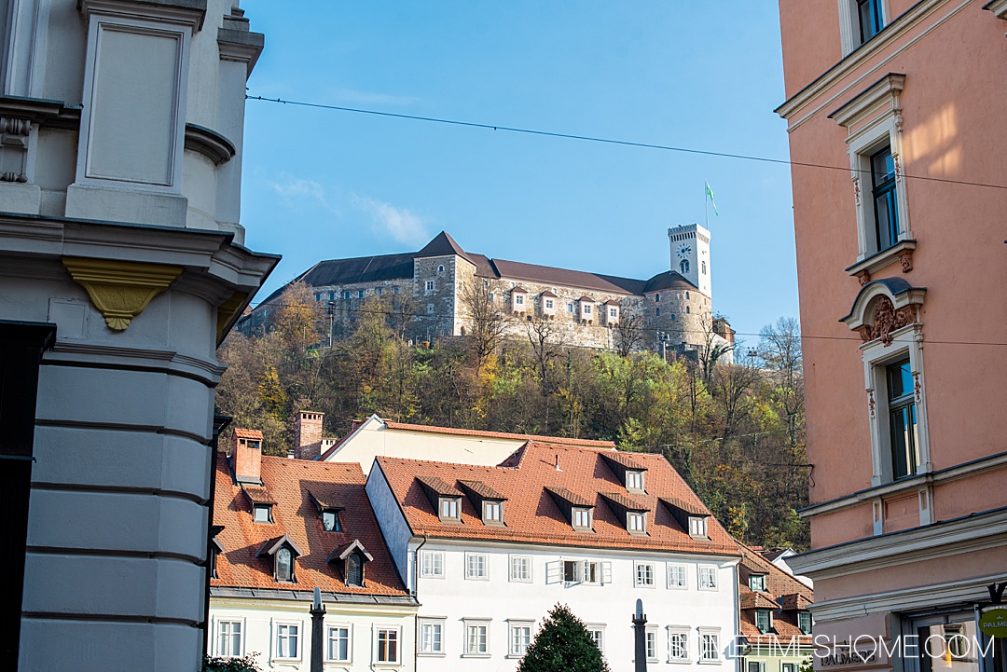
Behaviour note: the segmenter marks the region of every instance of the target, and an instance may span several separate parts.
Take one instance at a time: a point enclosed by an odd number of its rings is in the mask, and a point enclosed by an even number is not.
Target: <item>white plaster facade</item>
[[[311,638],[310,593],[304,593],[301,599],[269,599],[269,591],[257,590],[255,597],[220,596],[210,595],[210,633],[208,653],[219,656],[257,654],[256,660],[262,669],[295,672],[308,672],[312,653]],[[338,602],[322,600],[327,612],[324,618],[324,670],[331,672],[371,672],[377,670],[394,670],[409,672],[414,670],[415,605],[377,605],[364,600],[359,604],[350,603],[345,595],[339,595]],[[389,632],[396,638],[395,657],[389,656],[389,649],[379,653],[379,646],[386,643]],[[280,642],[281,625],[283,637],[289,637],[292,631],[289,626],[296,628],[296,652],[292,656],[289,642]]]
[[[244,84],[263,44],[233,0],[1,0],[0,9],[0,327],[16,331],[18,322],[55,326],[55,342],[40,366],[30,482],[20,635],[16,664],[18,670],[196,670],[202,658],[206,610],[208,505],[211,489],[214,391],[223,370],[215,348],[278,259],[245,250],[239,216]]]

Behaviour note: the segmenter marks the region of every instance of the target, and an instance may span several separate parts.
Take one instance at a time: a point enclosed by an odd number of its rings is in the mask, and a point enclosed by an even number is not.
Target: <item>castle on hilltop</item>
[[[668,229],[671,268],[645,280],[620,277],[491,258],[465,250],[447,233],[443,231],[417,252],[321,261],[292,280],[310,286],[316,301],[324,303],[332,339],[337,340],[350,334],[367,301],[376,306],[381,299],[391,315],[405,316],[404,334],[420,342],[470,334],[475,320],[484,319],[488,312],[502,317],[506,336],[526,338],[536,323],[548,322],[549,338],[560,344],[601,349],[651,350],[671,356],[696,357],[703,348],[734,345],[734,333],[725,319],[713,317],[709,230],[693,223]],[[285,288],[278,289],[238,323],[237,328],[248,336],[267,329]],[[730,361],[729,351],[720,361]]]

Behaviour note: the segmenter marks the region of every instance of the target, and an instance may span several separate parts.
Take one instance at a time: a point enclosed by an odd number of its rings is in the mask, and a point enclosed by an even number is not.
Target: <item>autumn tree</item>
[[[601,652],[583,622],[573,614],[566,605],[557,604],[549,613],[521,661],[517,672],[609,672],[609,668]]]
[[[470,326],[466,333],[472,344],[476,359],[476,368],[482,367],[486,361],[497,349],[506,331],[507,325],[505,316],[496,307],[493,292],[488,282],[476,279],[471,283],[464,283],[461,293],[461,304]]]

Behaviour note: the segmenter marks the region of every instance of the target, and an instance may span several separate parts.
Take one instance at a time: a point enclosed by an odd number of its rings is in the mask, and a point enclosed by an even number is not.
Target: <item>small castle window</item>
[[[524,305],[524,296],[520,294],[515,294],[514,299],[515,305]]]
[[[358,289],[360,290],[357,290],[357,299],[361,299],[365,297],[366,290],[362,289]]]
[[[592,312],[592,306],[586,303],[583,307],[583,313],[586,315],[590,315]]]
[[[351,294],[350,290],[343,290],[342,293],[342,297],[344,300],[348,300],[351,298]]]
[[[686,306],[686,313],[689,314],[690,312],[690,307],[688,306]]]
[[[690,270],[690,265],[688,259],[682,259],[680,263],[681,274],[688,274]]]
[[[687,292],[686,290],[685,295],[686,300],[690,300],[690,294],[688,290]]]
[[[705,259],[704,261],[701,261],[701,271],[704,276],[707,272],[706,263]]]
[[[321,300],[321,294],[319,293],[315,293],[315,298],[316,302],[317,302]]]
[[[676,319],[676,315],[674,314],[672,314],[669,316],[671,321],[675,321]]]
[[[438,265],[437,269],[437,273],[440,274],[444,273],[445,269],[444,265]]]
[[[609,316],[610,318],[614,318],[618,317],[618,308],[613,307],[609,307]]]
[[[655,302],[660,302],[661,300],[661,296],[658,292],[658,294],[655,294]]]
[[[435,288],[435,284],[433,280],[427,280],[425,283],[425,290],[426,292],[430,292],[434,291]]]
[[[426,311],[428,315],[433,315],[434,311],[434,305],[432,304],[427,304],[426,307]]]
[[[377,296],[382,296],[384,293],[384,288],[382,287],[378,287],[374,290]]]
[[[567,312],[569,313],[573,313],[574,311],[574,305],[572,302],[568,302],[567,305]]]
[[[659,307],[655,309],[655,315],[658,317],[660,317],[661,313],[661,311],[660,307]]]
[[[551,299],[546,299],[545,302],[545,308],[551,311],[554,307],[554,301]]]

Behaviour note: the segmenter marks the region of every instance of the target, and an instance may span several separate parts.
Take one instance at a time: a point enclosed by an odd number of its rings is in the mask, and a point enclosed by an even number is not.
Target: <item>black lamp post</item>
[[[310,672],[323,672],[323,664],[324,632],[323,632],[325,608],[321,601],[320,589],[316,586],[314,590],[312,607],[310,611],[312,624],[311,639]]]
[[[635,613],[632,619],[635,643],[634,668],[635,672],[647,672],[646,632],[645,627],[647,620],[641,599],[637,599]]]

